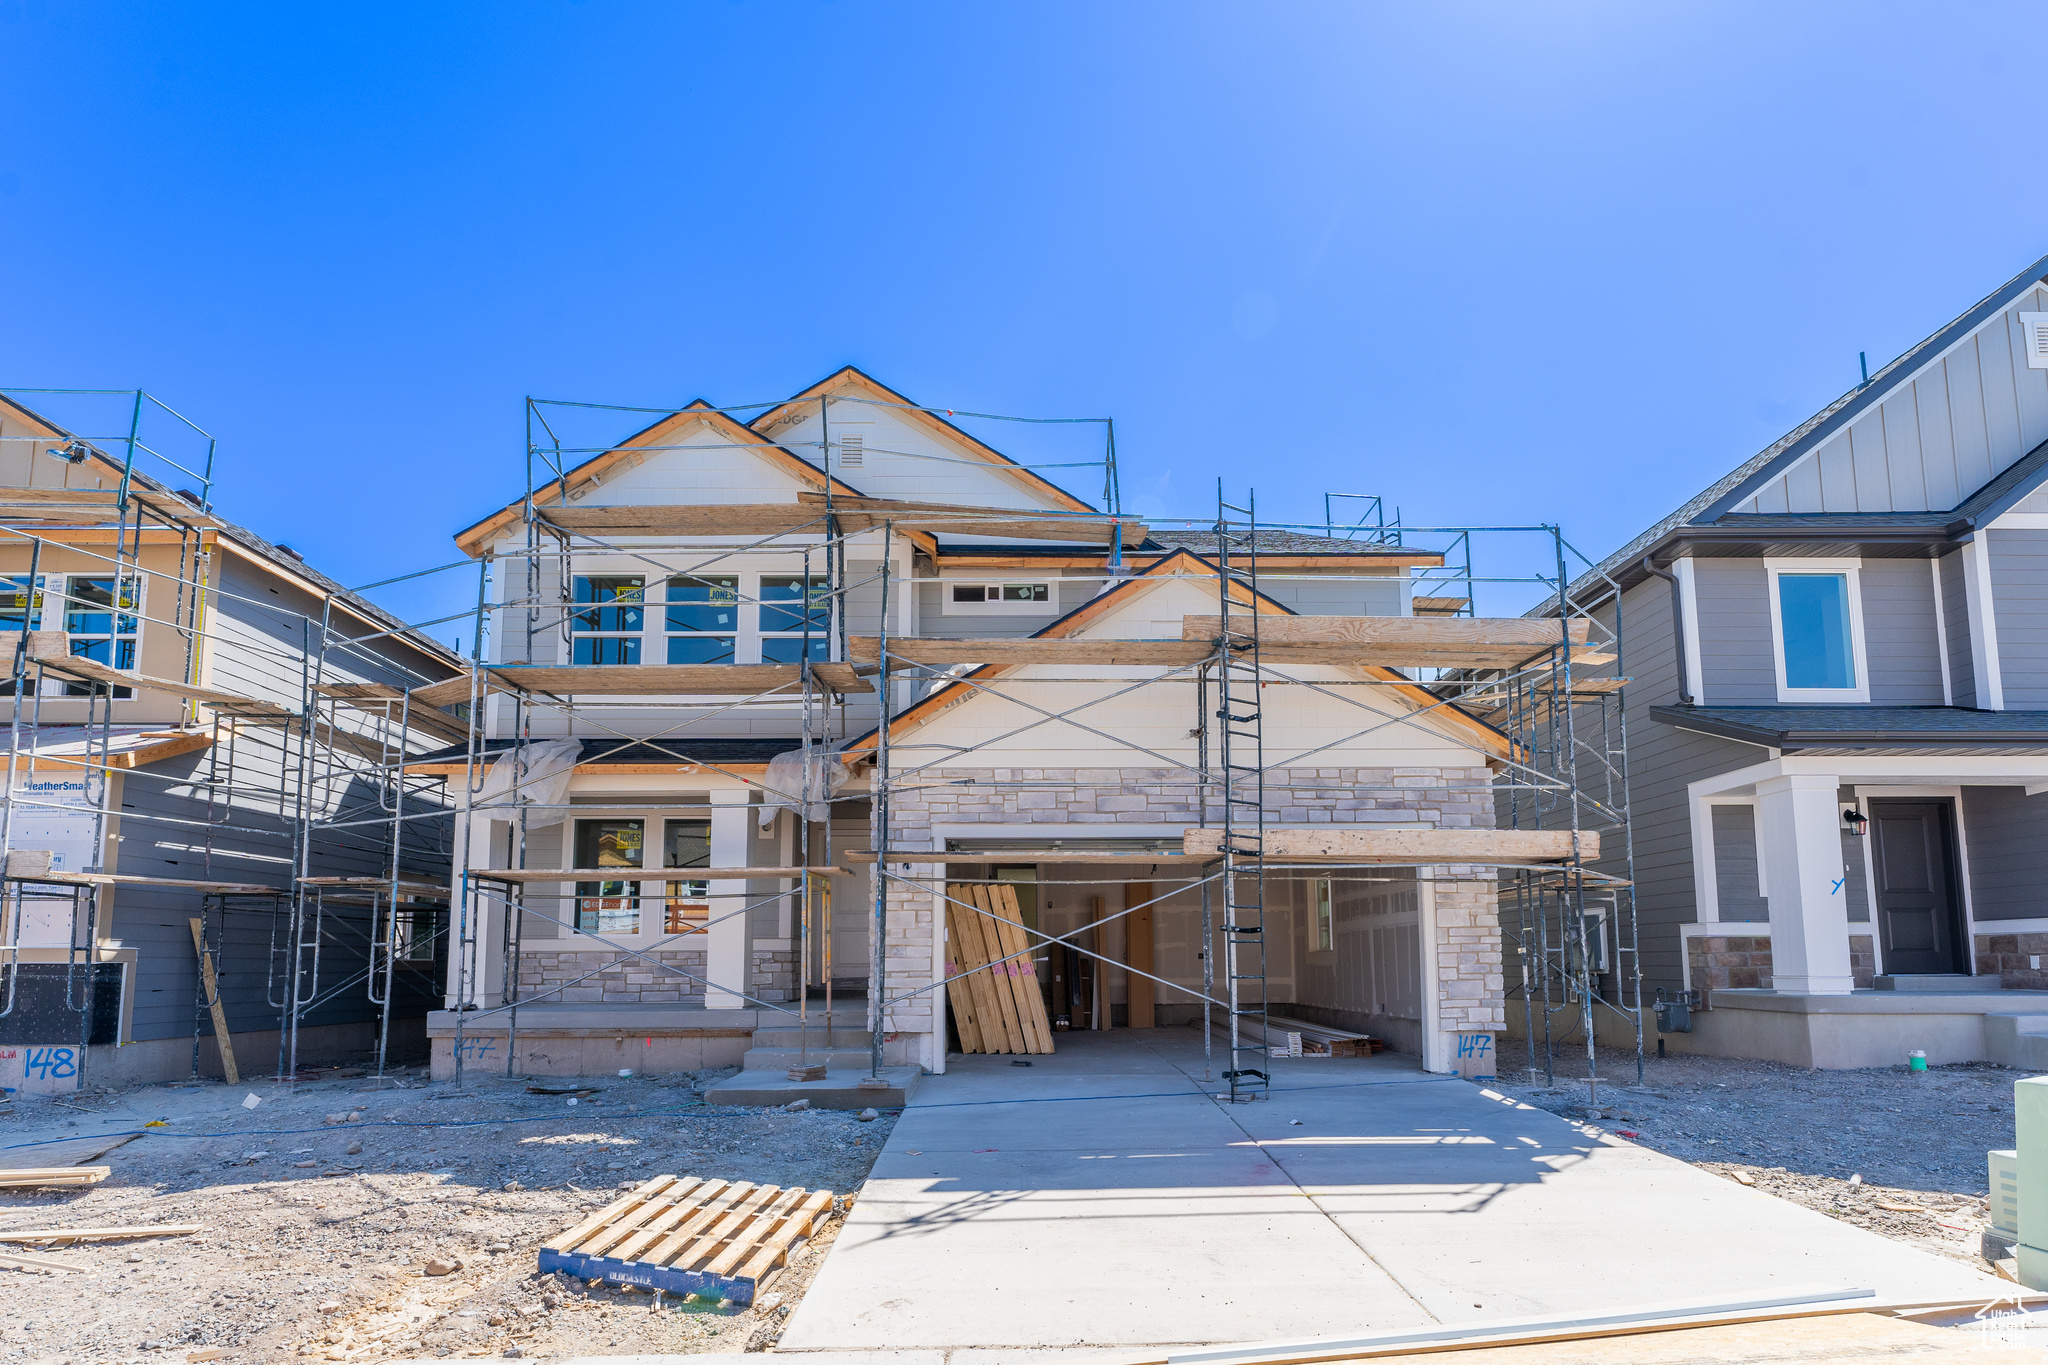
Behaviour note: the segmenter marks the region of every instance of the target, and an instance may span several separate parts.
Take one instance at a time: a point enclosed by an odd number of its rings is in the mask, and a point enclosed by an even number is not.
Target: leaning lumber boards
[[[239,1074],[226,1014],[220,995],[214,961],[205,948],[203,919],[191,917],[189,924],[199,962],[204,992],[208,1003],[225,1080],[230,1085],[240,1085]]]
[[[540,1272],[560,1271],[580,1277],[749,1304],[792,1251],[834,1208],[833,1192],[669,1175],[655,1177],[542,1246],[539,1259]]]
[[[1053,1050],[1052,1032],[1044,1001],[1044,993],[1036,973],[1034,955],[1025,926],[1015,886],[999,883],[982,888],[987,892],[1009,962],[1011,983],[1030,1052],[1049,1055]]]
[[[961,962],[959,946],[960,934],[953,923],[956,908],[948,904],[944,918],[945,930],[945,952],[944,957],[948,996],[963,1052],[973,1054],[985,1052],[974,1001],[973,984],[964,974],[965,969]]]
[[[993,1014],[999,1025],[1003,1046],[998,1050],[1020,1055],[1027,1051],[1022,1022],[1017,1012],[1014,994],[1009,988],[1007,974],[1010,965],[1005,962],[999,932],[988,915],[984,887],[964,882],[951,891],[955,899],[964,903],[961,922],[964,933],[977,943],[977,957],[969,969],[982,968],[975,975],[987,979]]]
[[[981,916],[975,911],[971,888],[963,884],[952,884],[947,889],[950,954],[958,963],[961,974],[972,996],[979,1045],[972,1050],[993,1054],[1014,1050],[1007,1045],[1008,1036],[997,994],[997,984],[991,971],[986,969],[990,961]]]
[[[1571,858],[1573,833],[1557,830],[1444,829],[1400,830],[1331,827],[1264,829],[1261,842],[1266,860],[1379,862],[1399,864],[1560,862]],[[1215,827],[1185,830],[1183,848],[1185,854],[1213,857],[1220,855],[1221,831]],[[1576,835],[1581,861],[1597,860],[1601,851],[1598,833],[1583,830]]]
[[[0,1188],[20,1188],[50,1186],[79,1186],[97,1183],[107,1178],[112,1169],[106,1166],[71,1166],[65,1167],[0,1170]]]

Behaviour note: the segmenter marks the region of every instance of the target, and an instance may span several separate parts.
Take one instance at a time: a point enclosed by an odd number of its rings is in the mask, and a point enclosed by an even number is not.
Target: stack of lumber
[[[1383,1050],[1383,1043],[1369,1035],[1312,1023],[1270,1012],[1267,1017],[1267,1037],[1276,1054],[1285,1048],[1290,1034],[1299,1035],[1304,1056],[1368,1056]],[[1220,1012],[1211,1015],[1211,1031],[1228,1033],[1228,1016]],[[1256,1037],[1257,1020],[1248,1020],[1240,1024],[1240,1034]]]
[[[539,1254],[540,1273],[558,1270],[580,1277],[749,1304],[793,1250],[834,1208],[833,1192],[661,1174],[546,1243]]]
[[[949,996],[965,1053],[1049,1054],[1053,1051],[1052,1034],[1014,887],[998,883],[991,885],[956,883],[948,885],[947,924],[947,971]]]

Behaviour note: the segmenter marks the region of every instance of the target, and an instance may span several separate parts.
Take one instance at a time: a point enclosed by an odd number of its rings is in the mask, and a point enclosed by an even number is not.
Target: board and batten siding
[[[2027,797],[2022,787],[1965,786],[1961,787],[1962,821],[1967,857],[1972,915],[1979,925],[1997,921],[2048,917],[2048,891],[2040,876],[2040,850],[2048,840],[2048,794]]]
[[[1999,663],[2006,708],[2023,710],[2048,709],[2048,529],[1998,529],[1984,532],[1994,603]]]
[[[1735,511],[1750,513],[1869,512],[1948,510],[2048,438],[2048,371],[2027,368],[2018,313],[2048,309],[2048,290],[2037,285],[1893,390],[1849,425],[1833,433]]]

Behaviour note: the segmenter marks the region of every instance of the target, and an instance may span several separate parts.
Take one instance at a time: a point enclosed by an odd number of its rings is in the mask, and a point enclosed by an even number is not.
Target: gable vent
[[[2017,314],[2024,336],[2027,365],[2031,369],[2048,369],[2048,312],[2023,311]]]
[[[843,469],[858,469],[864,467],[864,436],[857,434],[846,434],[839,437],[839,453],[838,466]]]

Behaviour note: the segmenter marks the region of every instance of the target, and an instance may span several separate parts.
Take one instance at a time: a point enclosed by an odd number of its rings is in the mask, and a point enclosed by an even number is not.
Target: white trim
[[[1432,868],[1418,868],[1417,892],[1418,908],[1418,943],[1421,977],[1419,993],[1422,1018],[1422,1067],[1425,1072],[1446,1073],[1454,1070],[1449,1042],[1442,1030],[1436,908]]]
[[[1874,856],[1872,850],[1874,842],[1868,832],[1868,802],[1866,792],[1883,789],[1854,786],[1853,790],[1856,809],[1866,818],[1865,830],[1861,839],[1865,879],[1866,921],[1872,943],[1874,975],[1883,974],[1883,948],[1877,917]]]
[[[1008,615],[1054,617],[1061,615],[1057,576],[1012,575],[1008,577],[979,574],[963,574],[956,577],[942,575],[939,580],[940,615]],[[1047,599],[1042,602],[987,600],[980,602],[955,602],[952,589],[962,586],[981,586],[999,591],[1005,585],[1024,585],[1047,588]]]
[[[2048,918],[2036,917],[2035,918],[1985,921],[1976,931],[1978,935],[2012,933],[2048,933]],[[1974,943],[1972,949],[1974,954]]]
[[[1811,756],[1795,754],[1761,761],[1687,784],[1688,797],[1695,800],[1711,796],[1749,794],[1757,781],[1790,774],[1833,774],[1861,785],[1903,787],[1937,785],[1949,790],[1965,785],[2022,786],[2030,782],[2048,781],[2048,755],[1845,755]]]
[[[1725,921],[1721,920],[1718,890],[1718,869],[1711,808],[1718,805],[1736,805],[1749,807],[1752,812],[1752,827],[1755,832],[1757,799],[1753,796],[1699,798],[1692,802],[1696,910],[1697,922],[1715,924],[1724,923],[1745,923],[1749,921]],[[1768,900],[1767,877],[1759,840],[1756,852],[1758,898]]]
[[[1929,559],[1932,583],[1934,615],[1938,658],[1944,707],[1955,705],[1949,658],[1949,649],[1941,578],[1940,557]]]
[[[2048,529],[2048,513],[2007,511],[1996,518],[1985,526],[1983,530],[2032,529]]]
[[[1977,707],[1986,710],[2001,711],[2005,709],[1995,613],[1989,569],[1988,531],[1961,545],[1962,563],[1970,621],[1970,634]]]
[[[1777,700],[1780,704],[1813,703],[1869,703],[1870,695],[1860,585],[1860,558],[1793,559],[1767,558],[1763,561],[1767,576]],[[1844,576],[1848,608],[1853,686],[1846,688],[1796,688],[1788,685],[1779,584],[1780,575],[1784,573],[1837,574]]]
[[[1679,580],[1681,623],[1684,635],[1683,652],[1688,684],[1696,705],[1707,705],[1700,641],[1696,579],[1693,560],[1688,555],[1673,562],[1672,571]]]

